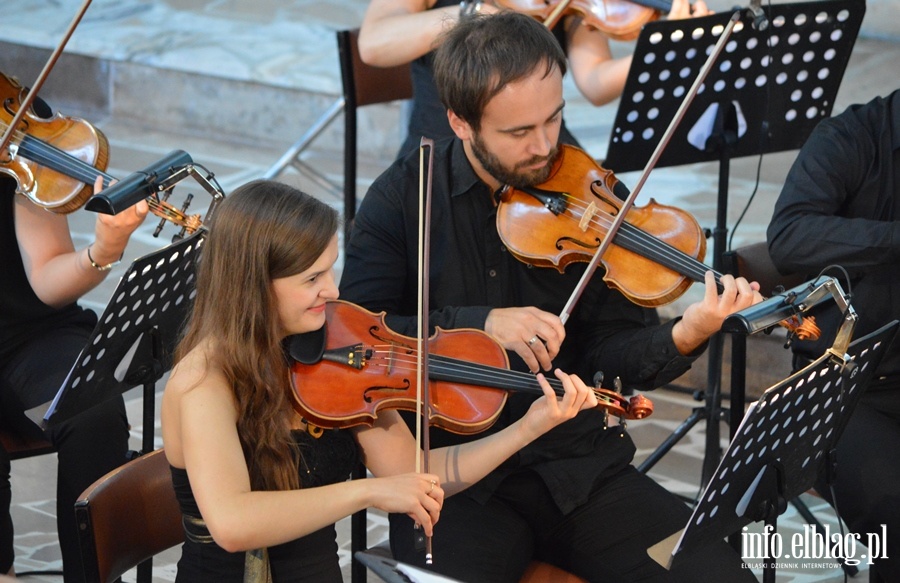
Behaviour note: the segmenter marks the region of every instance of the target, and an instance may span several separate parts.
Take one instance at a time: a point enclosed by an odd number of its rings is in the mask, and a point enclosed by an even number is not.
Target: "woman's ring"
[[[428,494],[431,494],[433,491],[436,484],[436,482],[435,480],[431,480],[430,485],[431,483],[430,491],[429,489]]]
[[[535,335],[529,340],[527,342],[528,345],[531,346],[538,341],[538,337]]]

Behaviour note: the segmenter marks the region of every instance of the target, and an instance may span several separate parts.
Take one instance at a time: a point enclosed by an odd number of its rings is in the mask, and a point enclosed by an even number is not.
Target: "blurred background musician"
[[[865,104],[854,104],[837,116],[822,121],[810,136],[790,169],[767,231],[769,253],[781,273],[804,273],[813,276],[832,264],[844,267],[849,273],[852,285],[844,289],[852,294],[851,302],[859,317],[853,336],[861,337],[900,317],[900,89],[884,97],[878,97]],[[876,559],[872,567],[873,581],[900,581],[900,411],[900,343],[895,339],[860,399],[837,446],[837,468],[834,486],[836,508],[853,533],[874,533],[883,538],[882,524],[887,524],[886,559]],[[795,371],[817,358],[832,344],[842,317],[834,303],[825,303],[817,311],[817,322],[823,332],[819,341],[793,342]],[[833,500],[823,474],[815,489],[827,499]],[[838,270],[829,270],[828,275],[842,277]]]
[[[399,151],[400,156],[417,148],[422,135],[435,140],[454,135],[447,121],[446,109],[440,102],[432,73],[433,50],[441,32],[452,26],[465,15],[495,13],[504,9],[492,2],[444,0],[371,0],[360,28],[359,48],[362,61],[375,66],[393,66],[410,62],[414,96],[412,100],[407,138]],[[576,12],[563,17],[553,28],[554,34],[566,53],[573,78],[580,92],[592,103],[599,106],[618,98],[623,91],[632,56],[613,58],[607,35],[583,23],[583,17]],[[668,18],[673,19],[710,14],[703,0],[690,4],[688,0],[673,0]],[[563,142],[577,146],[577,141],[563,125],[561,132]]]
[[[23,412],[51,401],[61,386],[97,322],[97,314],[76,304],[79,298],[99,284],[121,258],[131,235],[149,212],[145,201],[114,216],[98,214],[92,244],[76,250],[70,234],[66,215],[50,212],[17,192],[17,181],[6,174],[0,174],[0,236],[4,252],[0,256],[0,273],[4,274],[0,294],[0,423],[6,429],[36,438],[45,437],[53,444],[58,454],[57,501],[57,525],[66,583],[84,580],[73,508],[76,498],[95,480],[126,461],[129,433],[123,398],[111,399],[44,433]],[[12,573],[14,559],[9,457],[0,447],[0,573]]]

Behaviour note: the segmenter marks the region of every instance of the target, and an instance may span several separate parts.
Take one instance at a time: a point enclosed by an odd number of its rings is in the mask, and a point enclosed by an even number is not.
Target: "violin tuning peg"
[[[604,377],[604,373],[601,371],[597,371],[593,377],[593,384],[594,388],[601,388]]]
[[[613,388],[616,393],[621,394],[622,394],[623,390],[623,384],[620,378],[621,377],[616,376],[613,382]]]

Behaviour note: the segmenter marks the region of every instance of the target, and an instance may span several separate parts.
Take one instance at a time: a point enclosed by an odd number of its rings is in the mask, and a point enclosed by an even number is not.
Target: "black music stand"
[[[731,535],[750,522],[763,521],[776,533],[777,516],[785,510],[787,501],[812,488],[823,463],[832,461],[831,453],[858,400],[897,331],[897,320],[850,344],[842,361],[827,353],[803,369],[765,391],[760,399],[751,406],[696,507],[686,528],[647,550],[652,557],[667,568],[679,559],[679,553]],[[774,559],[765,563],[764,582],[775,581],[775,557],[764,557]]]
[[[770,26],[757,31],[745,17],[740,29],[736,26],[717,64],[713,67],[656,166],[669,166],[719,160],[719,174],[716,227],[713,232],[712,268],[721,274],[727,237],[728,184],[731,158],[798,149],[818,122],[829,117],[865,11],[865,0],[827,0],[815,2],[771,5],[763,8]],[[616,117],[604,165],[617,173],[643,168],[732,14],[722,13],[693,19],[651,22],[642,29]],[[648,471],[699,419],[706,419],[706,451],[701,482],[705,484],[714,471],[720,455],[721,385],[722,335],[713,335],[708,348],[709,370],[704,407],[697,409],[638,469]]]
[[[195,292],[194,287],[197,255],[205,239],[206,230],[201,228],[194,234],[136,260],[124,274],[86,345],[43,418],[45,428],[53,426],[74,416],[105,400],[116,396],[138,385],[144,386],[142,454],[154,450],[155,404],[155,383],[171,368],[174,349],[182,326],[189,314]]]

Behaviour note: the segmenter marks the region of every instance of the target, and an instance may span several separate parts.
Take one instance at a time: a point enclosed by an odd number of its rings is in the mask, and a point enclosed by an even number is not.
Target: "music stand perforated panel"
[[[194,288],[197,256],[207,232],[203,228],[193,235],[136,260],[122,277],[108,304],[66,380],[44,417],[46,423],[53,426],[103,401],[144,383],[155,382],[170,368],[177,338],[188,315],[195,293]]]
[[[865,0],[827,0],[816,2],[771,5],[764,8],[771,24],[766,31],[757,31],[746,22],[739,22],[658,162],[657,167],[718,160],[721,154],[717,150],[703,151],[688,143],[688,133],[712,104],[737,103],[746,121],[746,130],[729,153],[731,158],[799,148],[819,121],[829,116],[865,11]],[[643,169],[732,15],[726,12],[687,20],[656,21],[646,25],[640,34],[613,128],[604,165],[617,173]],[[763,139],[762,121],[768,121],[768,135]]]
[[[710,482],[705,489],[679,542],[672,553],[673,558],[682,550],[738,532],[745,525],[760,518],[750,517],[755,508],[744,508],[762,471],[768,467],[779,467],[783,474],[783,491],[776,493],[785,500],[796,497],[814,485],[824,455],[833,448],[861,394],[874,372],[897,329],[899,322],[895,321],[852,343],[847,352],[857,367],[847,382],[842,382],[842,366],[834,363],[828,354],[764,392],[758,402],[751,406]]]

